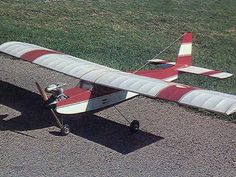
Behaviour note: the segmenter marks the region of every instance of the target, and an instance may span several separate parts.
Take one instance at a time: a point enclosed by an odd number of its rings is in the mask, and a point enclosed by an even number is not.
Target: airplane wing
[[[207,109],[212,111],[230,114],[236,112],[236,96],[213,91],[205,90],[189,86],[174,83],[138,75],[117,70],[81,59],[52,50],[31,44],[19,42],[8,42],[0,45],[0,51],[2,52],[42,66],[83,80],[109,87],[134,92],[152,98],[159,98],[177,102],[181,104]]]

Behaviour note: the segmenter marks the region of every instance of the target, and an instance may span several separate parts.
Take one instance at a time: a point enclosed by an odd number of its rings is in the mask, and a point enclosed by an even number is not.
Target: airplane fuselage
[[[70,98],[68,98],[57,103],[55,110],[59,113],[62,114],[76,114],[88,112],[95,112],[120,103],[132,98],[133,98],[139,95],[138,94],[133,92],[114,89],[98,85],[94,85],[90,87],[92,88],[86,88],[86,89],[80,86],[66,90],[65,89],[65,94]],[[167,69],[143,71],[137,72],[136,74],[140,75],[144,75],[148,74],[149,77],[153,77],[167,81],[171,81],[176,80],[178,76],[176,72],[173,72],[172,68],[167,68]]]

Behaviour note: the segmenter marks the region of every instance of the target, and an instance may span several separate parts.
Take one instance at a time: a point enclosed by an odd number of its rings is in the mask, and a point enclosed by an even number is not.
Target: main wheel
[[[129,128],[131,133],[135,133],[136,132],[139,130],[139,121],[135,120],[134,119],[131,123]]]
[[[70,132],[70,126],[67,124],[65,124],[61,130],[61,134],[64,135],[64,136],[69,134]]]

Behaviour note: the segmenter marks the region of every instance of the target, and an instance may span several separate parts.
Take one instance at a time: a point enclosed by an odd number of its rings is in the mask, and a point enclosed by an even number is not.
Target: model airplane
[[[70,130],[68,125],[63,125],[58,118],[56,113],[63,114],[77,114],[87,112],[94,112],[105,108],[110,107],[139,95],[141,95],[155,99],[163,99],[176,102],[181,104],[227,114],[228,115],[236,112],[236,96],[228,94],[198,88],[186,85],[170,82],[177,79],[179,74],[184,72],[224,79],[233,75],[229,73],[193,66],[192,65],[192,33],[188,32],[182,36],[182,41],[176,62],[170,62],[155,58],[147,62],[153,64],[168,64],[169,68],[159,69],[132,72],[124,72],[77,58],[63,53],[31,44],[19,42],[7,42],[0,45],[0,51],[2,52],[45,67],[65,74],[80,79],[79,83],[77,87],[72,88],[65,90],[62,88],[64,84],[54,84],[50,85],[44,90],[36,83],[38,89],[42,97],[53,114],[61,131],[64,135],[68,134]],[[139,122],[135,120],[130,123],[130,130],[134,132],[139,129]],[[52,95],[48,98],[46,92]]]

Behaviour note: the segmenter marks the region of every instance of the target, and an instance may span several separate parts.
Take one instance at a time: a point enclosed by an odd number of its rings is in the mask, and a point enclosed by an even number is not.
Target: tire
[[[135,133],[136,132],[139,130],[139,121],[135,120],[134,119],[131,123],[129,128],[131,133]]]
[[[68,135],[70,132],[70,126],[67,124],[65,124],[61,130],[61,134],[64,136]]]

